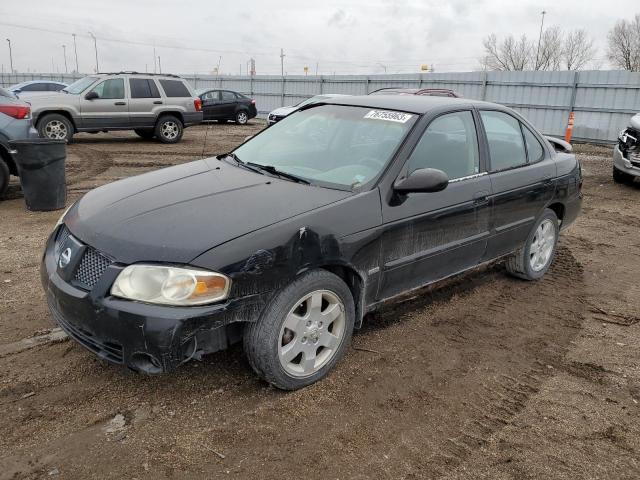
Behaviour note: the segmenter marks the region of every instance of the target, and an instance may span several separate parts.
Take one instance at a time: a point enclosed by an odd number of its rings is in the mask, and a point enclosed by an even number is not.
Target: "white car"
[[[7,89],[21,98],[25,98],[40,95],[51,95],[52,93],[59,92],[63,89],[68,86],[66,83],[46,80],[36,80],[32,81],[27,81],[16,84]]]
[[[640,112],[630,119],[629,127],[622,131],[618,140],[618,144],[614,147],[613,162],[613,178],[616,183],[632,183],[635,177],[640,177]]]
[[[270,112],[268,116],[268,124],[269,126],[279,121],[284,118],[290,114],[307,105],[321,102],[327,99],[336,97],[345,96],[349,96],[342,94],[321,94],[309,98],[293,106],[287,106],[278,108]]]

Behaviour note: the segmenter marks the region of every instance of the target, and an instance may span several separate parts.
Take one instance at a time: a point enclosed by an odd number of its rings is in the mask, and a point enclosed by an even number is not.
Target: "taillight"
[[[194,100],[194,104],[195,110],[199,112],[202,111],[202,102],[200,98],[195,98]]]
[[[30,117],[30,106],[0,105],[0,112],[16,119],[25,119]]]
[[[256,103],[255,99],[251,99],[251,103],[255,105]]]

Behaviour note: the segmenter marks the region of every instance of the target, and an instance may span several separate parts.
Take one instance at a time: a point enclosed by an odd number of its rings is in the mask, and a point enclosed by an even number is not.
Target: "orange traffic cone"
[[[569,115],[568,123],[567,128],[565,134],[565,142],[570,143],[572,135],[574,124],[574,119],[575,115],[574,112],[570,112]]]

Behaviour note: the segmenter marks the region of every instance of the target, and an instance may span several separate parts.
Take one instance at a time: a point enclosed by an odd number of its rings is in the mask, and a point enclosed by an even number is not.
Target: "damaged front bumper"
[[[615,168],[630,175],[640,177],[640,131],[634,129],[630,127],[624,130],[619,136],[618,143],[614,148],[613,161]]]
[[[64,226],[49,237],[41,267],[41,280],[45,290],[49,308],[56,322],[72,338],[99,357],[114,364],[125,365],[135,370],[151,374],[171,371],[188,360],[223,349],[241,338],[243,321],[255,321],[267,301],[267,294],[254,295],[230,300],[223,303],[196,307],[174,307],[148,304],[120,299],[109,295],[110,287],[121,270],[126,266],[114,262],[108,265],[90,289],[77,282],[77,274],[66,275],[59,267],[60,249],[56,245],[56,238]],[[78,255],[83,256],[90,247],[84,246]],[[71,241],[82,244],[70,234]]]

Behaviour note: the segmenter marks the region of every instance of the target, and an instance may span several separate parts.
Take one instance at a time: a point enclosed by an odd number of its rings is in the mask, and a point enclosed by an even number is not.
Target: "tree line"
[[[493,33],[483,39],[484,55],[480,60],[484,69],[504,71],[539,70],[580,70],[588,67],[595,68],[599,66],[594,63],[598,52],[593,39],[584,29],[565,31],[556,25],[541,32],[539,39],[533,40],[524,35],[518,38],[510,35],[501,40]],[[606,57],[615,68],[631,71],[640,72],[640,14],[636,14],[631,20],[620,19],[608,33]]]

